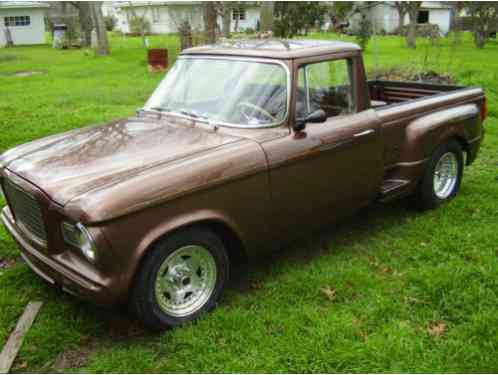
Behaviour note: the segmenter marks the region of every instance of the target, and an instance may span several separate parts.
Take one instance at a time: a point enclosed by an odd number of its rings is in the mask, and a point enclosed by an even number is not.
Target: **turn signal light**
[[[487,100],[488,99],[484,98],[483,103],[480,110],[481,121],[483,121],[487,118],[488,114]]]

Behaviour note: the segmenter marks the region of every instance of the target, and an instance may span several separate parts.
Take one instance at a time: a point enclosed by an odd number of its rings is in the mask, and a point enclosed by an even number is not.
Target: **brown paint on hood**
[[[213,148],[237,141],[239,138],[202,127],[189,120],[160,119],[143,117],[115,121],[105,125],[81,129],[46,138],[17,147],[0,156],[0,164],[41,188],[57,203],[64,205],[72,199],[88,191],[121,181],[134,176],[143,171],[158,165],[185,158]]]

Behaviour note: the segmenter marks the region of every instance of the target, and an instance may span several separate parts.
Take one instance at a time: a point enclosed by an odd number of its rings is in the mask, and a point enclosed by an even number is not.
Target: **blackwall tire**
[[[155,330],[162,330],[169,327],[175,327],[198,319],[201,315],[214,309],[222,296],[229,277],[229,259],[223,242],[215,233],[200,227],[178,231],[162,239],[146,254],[136,277],[131,298],[132,307],[138,318],[148,327]]]
[[[462,179],[463,173],[463,153],[461,145],[456,140],[452,140],[439,146],[433,153],[430,159],[427,163],[416,196],[416,200],[419,207],[424,210],[437,208],[441,204],[454,198],[458,193]]]

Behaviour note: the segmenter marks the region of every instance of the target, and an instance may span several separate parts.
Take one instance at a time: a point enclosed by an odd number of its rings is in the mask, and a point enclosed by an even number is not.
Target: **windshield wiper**
[[[163,107],[150,107],[145,109],[148,109],[160,112],[169,112],[170,110],[169,108]]]
[[[209,117],[200,114],[193,111],[181,110],[171,110],[170,108],[166,107],[149,107],[147,108],[143,108],[140,110],[151,110],[159,112],[166,112],[180,114],[188,116],[193,118],[200,119],[208,120],[209,122]]]
[[[208,120],[208,117],[205,116],[197,113],[193,111],[179,110],[178,113],[189,116],[195,118],[205,119]]]

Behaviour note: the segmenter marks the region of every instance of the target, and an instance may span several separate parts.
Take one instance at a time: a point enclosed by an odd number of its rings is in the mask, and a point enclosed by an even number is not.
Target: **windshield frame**
[[[177,112],[173,109],[169,111],[158,111],[144,106],[141,110],[155,113],[171,115],[177,117],[184,118],[216,126],[220,126],[232,128],[249,129],[257,129],[278,127],[287,122],[289,118],[289,111],[291,99],[291,76],[289,66],[282,61],[274,59],[230,56],[196,55],[179,55],[177,60],[191,59],[208,60],[223,60],[247,62],[256,62],[283,66],[287,78],[286,81],[286,111],[283,120],[273,123],[257,125],[249,125],[225,122],[191,116]],[[151,99],[149,98],[146,103]],[[164,81],[166,75],[163,78]]]

